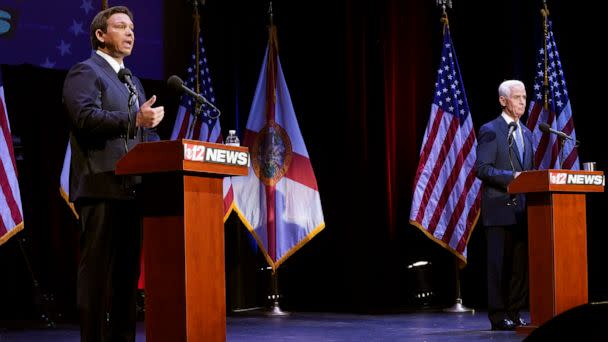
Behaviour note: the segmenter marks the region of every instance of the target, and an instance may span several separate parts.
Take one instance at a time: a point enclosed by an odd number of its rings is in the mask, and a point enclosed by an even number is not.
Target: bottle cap
[[[583,169],[586,171],[595,171],[596,169],[596,162],[586,162],[584,163],[583,164]]]

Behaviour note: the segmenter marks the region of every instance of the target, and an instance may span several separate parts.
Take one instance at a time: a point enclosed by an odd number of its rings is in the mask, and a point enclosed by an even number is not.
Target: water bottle
[[[225,141],[225,145],[232,146],[240,146],[240,142],[236,134],[236,131],[234,130],[229,130],[229,133]]]

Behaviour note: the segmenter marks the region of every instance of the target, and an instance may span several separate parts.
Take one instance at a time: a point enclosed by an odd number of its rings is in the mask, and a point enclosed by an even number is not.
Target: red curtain
[[[370,175],[383,179],[383,195],[385,203],[385,218],[389,237],[394,238],[397,226],[403,226],[408,221],[413,178],[417,164],[422,135],[429,113],[434,81],[432,55],[433,37],[439,37],[441,28],[439,20],[440,14],[434,5],[416,1],[385,0],[379,7],[377,2],[355,2],[347,4],[347,88],[348,111],[354,121],[352,127],[359,138],[355,143],[361,154],[361,162],[375,168],[379,167],[370,155],[370,149],[384,151],[381,171],[369,170]],[[433,16],[432,11],[436,11],[437,24],[433,25],[429,18]],[[376,127],[376,122],[383,122],[382,126]],[[433,26],[437,32],[433,34]]]

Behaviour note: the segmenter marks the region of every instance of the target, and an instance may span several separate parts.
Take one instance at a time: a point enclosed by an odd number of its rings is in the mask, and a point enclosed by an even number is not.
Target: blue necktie
[[[521,127],[518,123],[518,128],[515,132],[515,138],[517,146],[519,152],[520,160],[523,166],[524,156],[524,145],[522,131]]]

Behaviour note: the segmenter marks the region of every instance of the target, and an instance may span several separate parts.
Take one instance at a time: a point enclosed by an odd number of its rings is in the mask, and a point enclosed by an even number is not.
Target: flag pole
[[[283,311],[280,306],[279,299],[281,296],[278,290],[278,269],[273,269],[271,275],[271,292],[269,296],[268,294],[268,298],[272,303],[270,309],[265,313],[267,316],[280,317],[289,315],[289,312]]]
[[[462,313],[469,312],[474,313],[474,310],[464,306],[461,296],[460,271],[459,260],[455,256],[454,260],[455,270],[456,285],[455,283],[456,292],[456,296],[455,303],[450,307],[443,310],[444,312],[455,313]],[[443,25],[443,34],[449,27],[449,22],[447,12],[447,8],[452,8],[452,0],[436,0],[437,5],[441,7],[442,13],[441,21]]]
[[[455,313],[460,313],[471,312],[473,315],[476,311],[463,305],[461,294],[460,271],[459,263],[457,258],[455,258],[455,267],[456,289],[456,295],[455,304],[450,307],[443,310],[444,312]]]
[[[548,68],[548,51],[547,46],[549,41],[548,30],[548,21],[549,11],[547,5],[546,0],[543,0],[543,9],[541,9],[541,14],[543,17],[544,42],[543,46],[544,54],[544,65],[543,88],[543,106],[546,111],[550,110],[549,109],[548,103],[549,91]]]
[[[198,8],[199,6],[199,0],[192,0],[193,10],[193,38],[195,42],[195,69],[196,67],[195,76],[195,89],[197,93],[200,93],[200,79],[199,75],[200,61],[200,47],[199,43],[200,31],[200,16]],[[196,139],[193,137],[194,129],[201,114],[202,106],[198,101],[195,101],[194,108],[194,113],[191,113],[192,119],[189,126],[186,136],[187,139]],[[185,121],[188,118],[184,118]]]
[[[27,253],[23,244],[26,242],[26,237],[16,239],[17,240],[27,268],[29,272],[34,289],[36,297],[35,301],[41,318],[46,328],[55,328],[56,324],[53,319],[55,313],[51,312],[50,308],[55,306],[54,305],[55,300],[53,294],[44,292],[33,270]]]
[[[281,309],[280,305],[279,300],[281,296],[278,289],[278,269],[272,266],[271,281],[271,292],[268,297],[272,304],[268,311],[264,312],[267,316],[280,317],[289,315],[289,313]],[[273,36],[274,19],[273,4],[270,0],[268,12],[270,24],[270,29],[269,34]],[[271,73],[276,77],[276,72]]]
[[[53,318],[62,316],[57,312],[55,304],[55,297],[52,292],[44,290],[37,278],[26,249],[24,245],[27,243],[26,233],[24,230],[23,212],[21,210],[21,222],[14,221],[15,226],[4,236],[6,240],[0,242],[1,245],[9,240],[13,237],[17,242],[26,267],[30,277],[35,295],[34,304],[40,319],[42,320],[45,328],[55,328],[56,324]],[[21,142],[19,138],[11,135],[7,141],[9,148],[14,150],[8,153],[14,164],[23,159],[23,157],[20,146]],[[4,98],[0,98],[0,105],[3,99]],[[12,234],[19,234],[18,236]]]

